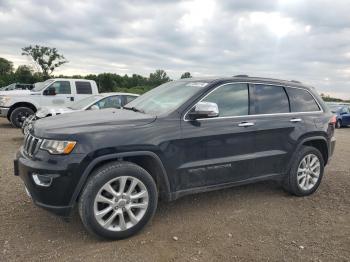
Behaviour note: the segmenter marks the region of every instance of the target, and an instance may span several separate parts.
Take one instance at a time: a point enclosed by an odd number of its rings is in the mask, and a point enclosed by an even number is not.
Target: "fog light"
[[[54,177],[49,177],[34,173],[32,173],[33,180],[35,183],[37,185],[45,187],[49,187],[51,185],[53,178]]]

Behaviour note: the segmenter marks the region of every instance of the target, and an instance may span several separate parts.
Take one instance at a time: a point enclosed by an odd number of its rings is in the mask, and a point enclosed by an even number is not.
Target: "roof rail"
[[[297,83],[301,84],[301,82],[296,80],[290,80],[290,82]]]
[[[236,75],[233,77],[250,77],[248,75],[242,74],[238,74],[240,75]]]

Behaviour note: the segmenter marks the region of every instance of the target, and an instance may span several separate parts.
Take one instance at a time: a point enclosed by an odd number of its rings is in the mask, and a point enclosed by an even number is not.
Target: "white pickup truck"
[[[34,88],[31,90],[17,90],[0,92],[0,116],[5,117],[16,127],[21,127],[25,119],[36,112],[40,107],[47,106],[68,106],[72,103],[88,96],[98,94],[98,89],[95,81],[82,79],[65,79],[57,78],[47,80],[44,82],[36,83]]]

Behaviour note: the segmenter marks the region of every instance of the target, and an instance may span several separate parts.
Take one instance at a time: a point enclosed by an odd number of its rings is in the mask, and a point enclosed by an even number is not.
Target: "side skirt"
[[[251,178],[244,180],[235,182],[231,182],[217,185],[206,186],[193,188],[182,190],[181,190],[171,193],[171,200],[175,200],[179,198],[187,195],[194,194],[211,191],[228,188],[238,186],[255,183],[256,182],[264,181],[269,180],[282,180],[284,176],[284,174],[271,174],[263,176]]]

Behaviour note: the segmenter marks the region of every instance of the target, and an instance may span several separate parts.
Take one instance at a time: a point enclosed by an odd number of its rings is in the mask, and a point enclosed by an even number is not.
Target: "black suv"
[[[36,204],[59,215],[68,216],[77,204],[82,221],[89,232],[105,238],[118,239],[131,236],[145,226],[155,212],[159,198],[168,201],[190,194],[272,179],[280,180],[285,189],[296,196],[310,195],[319,187],[325,166],[329,161],[335,147],[334,129],[335,119],[312,87],[308,87],[296,82],[261,78],[233,77],[226,78],[181,80],[166,83],[137,98],[122,109],[109,109],[60,115],[37,121],[29,131],[15,161],[15,174],[23,179],[27,192]]]

